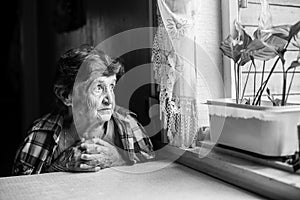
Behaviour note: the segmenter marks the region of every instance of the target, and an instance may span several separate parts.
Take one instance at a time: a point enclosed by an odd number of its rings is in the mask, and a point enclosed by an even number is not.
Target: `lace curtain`
[[[154,39],[154,43],[152,53],[152,60],[154,68],[154,77],[159,86],[161,116],[166,134],[170,144],[185,148],[193,146],[201,127],[208,127],[208,113],[207,106],[203,104],[211,95],[204,77],[202,75],[198,57],[199,55],[197,42],[200,38],[197,38],[199,30],[197,22],[199,15],[199,5],[197,0],[158,0],[158,5],[159,11],[157,15],[158,19],[158,28]]]

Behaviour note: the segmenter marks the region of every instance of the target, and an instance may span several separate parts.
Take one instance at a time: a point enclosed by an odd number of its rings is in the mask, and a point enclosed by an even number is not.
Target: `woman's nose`
[[[112,104],[113,100],[113,93],[111,91],[107,91],[109,92],[106,92],[105,97],[103,99],[103,103],[104,105],[108,105]]]

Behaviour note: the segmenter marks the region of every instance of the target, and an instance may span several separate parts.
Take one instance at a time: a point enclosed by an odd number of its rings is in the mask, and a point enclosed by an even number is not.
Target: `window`
[[[221,149],[217,147],[211,152],[207,152],[206,157],[199,157],[199,151],[205,151],[206,146],[202,144],[200,148],[195,148],[184,152],[181,147],[187,147],[181,144],[187,139],[186,135],[175,137],[176,133],[171,132],[166,134],[170,140],[170,135],[176,139],[166,150],[165,157],[171,157],[174,155],[181,156],[178,161],[183,164],[199,170],[203,172],[216,177],[266,196],[274,198],[293,198],[297,196],[297,192],[293,192],[294,189],[298,190],[297,185],[300,180],[298,176],[285,171],[277,170],[279,168],[289,170],[290,167],[279,162],[268,161],[262,158],[253,160],[251,160],[251,156],[246,156],[234,151]],[[220,90],[224,85],[224,93],[218,97],[234,97],[234,86],[233,63],[226,56],[222,57],[220,53],[219,47],[221,40],[225,38],[234,31],[234,20],[238,19],[246,27],[246,31],[251,35],[257,24],[258,13],[260,12],[260,0],[248,0],[248,8],[239,8],[239,1],[227,0],[214,1],[206,0],[198,1],[201,9],[200,16],[201,29],[199,32],[199,42],[205,51],[200,60],[207,56],[211,58],[214,63],[219,63],[218,68],[222,75],[223,81]],[[295,0],[270,0],[271,6],[275,13],[273,24],[284,23],[288,23],[293,24],[300,19],[299,2]],[[283,76],[278,69],[274,75],[269,87],[275,95],[280,95],[281,83],[277,82],[278,77]],[[297,92],[300,88],[300,79],[297,77],[300,72],[296,72],[294,79],[295,80],[291,94],[293,100],[300,100],[300,96]],[[179,116],[184,125],[191,125],[185,121],[185,119],[175,113],[168,113],[167,118]],[[257,68],[258,75],[256,79],[261,80],[262,74],[262,70]],[[246,91],[246,95],[251,95],[253,88],[249,87]],[[202,66],[209,66],[208,62],[195,62]],[[284,15],[291,21],[280,21]],[[172,128],[175,124],[170,124],[170,120],[164,123]],[[242,72],[243,77],[247,71],[247,65]],[[254,80],[253,72],[251,73],[250,82]],[[211,79],[217,86],[218,79]],[[291,54],[296,54],[291,47]],[[277,169],[269,168],[276,165]],[[176,101],[172,106],[176,107]],[[266,70],[270,67],[266,65]],[[210,73],[215,73],[211,69]],[[177,129],[179,132],[183,130]],[[282,177],[290,177],[286,179]]]
[[[290,0],[286,1],[278,0],[269,0],[270,7],[272,16],[272,21],[274,26],[278,25],[289,24],[295,24],[300,18],[300,1],[296,0]],[[260,0],[248,0],[248,7],[240,9],[240,22],[244,25],[246,30],[248,34],[252,36],[254,32],[258,26],[258,19],[260,11]],[[273,94],[275,98],[281,96],[282,92],[282,70],[280,65],[278,65],[274,72],[267,86]],[[291,87],[289,98],[289,102],[300,102],[300,70],[298,69],[295,73],[293,83]],[[256,84],[257,82],[256,91],[260,84],[260,80],[262,80],[262,78],[266,78],[266,75],[272,66],[274,62],[274,60],[266,62],[264,73],[263,72],[263,62],[257,63]],[[285,66],[288,67],[291,62],[295,59],[298,53],[296,48],[291,44],[290,44],[287,51],[285,55],[286,62]],[[251,96],[253,93],[254,87],[254,68],[252,68],[248,81],[248,85],[246,89],[245,96]],[[250,63],[242,68],[242,80],[246,80]],[[288,75],[288,83],[292,76],[292,70]],[[244,84],[242,82],[242,87]]]

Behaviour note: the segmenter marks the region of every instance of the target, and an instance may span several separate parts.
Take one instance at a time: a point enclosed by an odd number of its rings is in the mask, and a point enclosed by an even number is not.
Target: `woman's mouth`
[[[113,110],[110,108],[101,108],[103,109],[98,109],[98,112],[106,112],[104,113],[108,112],[111,112]]]

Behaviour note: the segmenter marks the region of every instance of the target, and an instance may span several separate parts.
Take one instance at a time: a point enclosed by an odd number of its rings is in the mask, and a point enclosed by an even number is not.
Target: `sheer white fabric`
[[[206,106],[200,103],[205,102],[209,95],[208,88],[200,72],[198,73],[199,67],[197,60],[197,35],[199,28],[197,25],[197,14],[199,5],[196,4],[197,0],[158,0],[158,6],[159,10],[158,17],[158,29],[154,39],[152,57],[152,61],[154,65],[154,77],[159,86],[161,113],[163,122],[170,144],[177,146],[186,148],[194,144],[198,131],[201,126],[208,126],[208,111]]]

